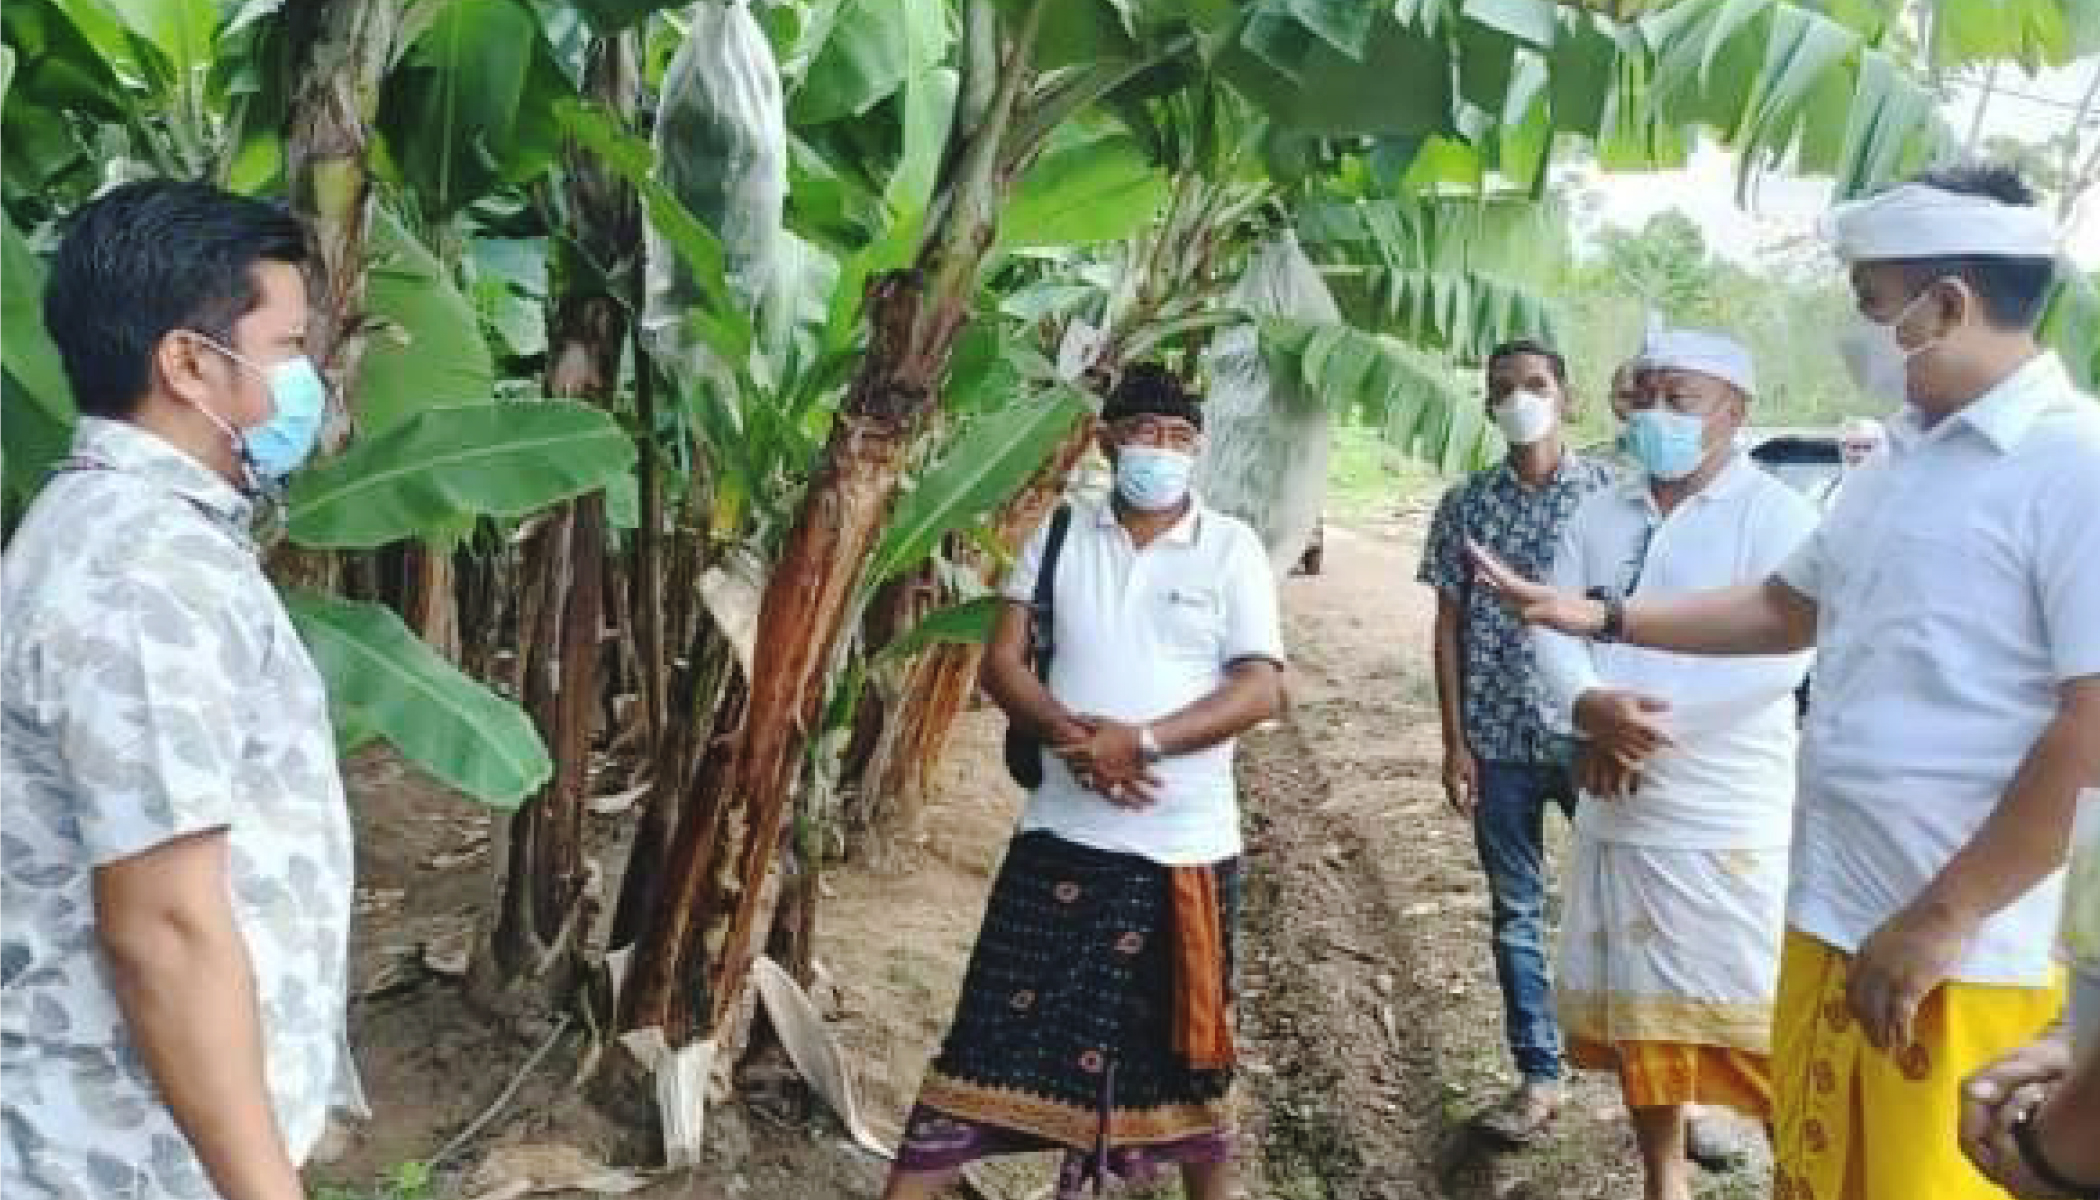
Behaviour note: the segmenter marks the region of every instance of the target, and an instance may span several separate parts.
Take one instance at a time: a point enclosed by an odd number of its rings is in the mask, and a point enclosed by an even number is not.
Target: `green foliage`
[[[1587,405],[1588,431],[1599,438],[1607,435],[1611,420],[1602,403],[1611,371],[1638,348],[1649,312],[1671,323],[1719,330],[1737,338],[1752,351],[1761,384],[1750,421],[1767,426],[1832,424],[1847,416],[1879,413],[1887,405],[1856,392],[1834,350],[1833,335],[1848,317],[1853,303],[1843,279],[1818,258],[1796,264],[1778,260],[1752,269],[1713,255],[1695,226],[1677,212],[1654,216],[1640,231],[1608,229],[1599,236],[1597,257],[1570,269],[1556,289],[1586,298],[1572,313],[1562,346],[1569,357],[1579,395],[1598,402]]]
[[[923,562],[946,536],[998,508],[1019,489],[1087,411],[1084,402],[1068,390],[1053,389],[1008,404],[970,422],[933,465],[902,498],[885,530],[868,578],[879,582]]]
[[[1395,447],[1452,473],[1482,465],[1496,448],[1479,399],[1449,365],[1391,338],[1366,332],[1348,325],[1272,319],[1261,322],[1262,347],[1273,371],[1295,376],[1311,394],[1325,397],[1335,417],[1379,427]]]
[[[559,148],[561,129],[554,119],[554,104],[574,95],[574,86],[543,35],[541,23],[523,0],[449,0],[411,45],[387,79],[381,98],[379,120],[392,164],[429,214],[452,215],[498,186],[523,183],[546,172]]]
[[[1436,468],[1400,451],[1385,437],[1383,429],[1357,422],[1338,422],[1333,426],[1325,519],[1332,524],[1352,526],[1391,518],[1400,508],[1432,499],[1446,484]]]
[[[303,641],[329,682],[330,701],[338,729],[366,731],[385,737],[407,757],[441,781],[487,804],[511,808],[540,787],[551,774],[551,762],[531,722],[518,707],[495,695],[440,658],[387,608],[308,591],[288,593],[285,601]]]
[[[379,434],[425,409],[485,403],[493,399],[497,375],[475,306],[459,291],[450,272],[426,246],[417,241],[394,211],[381,205],[374,214],[365,304],[373,321],[353,396],[356,422],[362,434]]]
[[[981,644],[989,640],[1002,604],[998,597],[988,595],[974,598],[932,612],[905,634],[883,647],[870,659],[869,666],[874,669],[901,664],[938,644]]]
[[[1089,245],[1128,238],[1154,219],[1165,202],[1169,186],[1165,175],[1142,154],[1135,140],[1123,134],[1072,137],[1054,145],[1022,181],[1000,219],[1000,239],[1007,246],[1015,249]]]
[[[405,539],[463,529],[481,516],[516,517],[610,485],[632,467],[637,455],[633,442],[606,413],[587,404],[552,400],[424,410],[298,476],[289,496],[288,530],[295,540],[312,547],[370,548]]]
[[[0,421],[0,449],[4,449],[7,504],[13,509],[27,503],[50,466],[66,452],[73,420],[73,406],[59,356],[42,321],[43,264],[11,222],[0,222],[0,274],[4,274],[5,288],[0,293],[0,362],[4,362],[5,421]]]
[[[397,1165],[370,1186],[322,1186],[315,1193],[315,1200],[436,1200],[437,1192],[433,1173],[428,1164],[415,1161],[407,1161]]]
[[[2060,283],[2045,315],[2040,333],[2043,341],[2056,350],[2072,377],[2087,394],[2100,396],[2100,277],[2068,273]]]

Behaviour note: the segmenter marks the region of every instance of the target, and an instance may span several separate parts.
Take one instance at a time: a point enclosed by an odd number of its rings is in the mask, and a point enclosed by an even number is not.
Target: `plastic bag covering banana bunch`
[[[768,39],[742,0],[703,0],[690,8],[688,33],[665,72],[654,135],[657,177],[721,242],[729,285],[755,311],[781,269],[782,213],[787,184],[787,137],[780,77]],[[679,256],[652,226],[648,231],[648,285],[643,327],[652,354],[687,378],[710,370],[709,355],[684,329],[685,312],[702,301],[701,293]]]
[[[1206,403],[1207,450],[1199,467],[1198,485],[1205,502],[1244,520],[1261,536],[1277,575],[1283,576],[1303,553],[1320,518],[1327,482],[1329,419],[1326,398],[1311,393],[1298,377],[1273,375],[1260,348],[1258,329],[1251,323],[1228,327],[1218,334],[1205,358],[1210,385]],[[1256,250],[1230,301],[1251,316],[1334,322],[1341,315],[1317,270],[1288,230]]]

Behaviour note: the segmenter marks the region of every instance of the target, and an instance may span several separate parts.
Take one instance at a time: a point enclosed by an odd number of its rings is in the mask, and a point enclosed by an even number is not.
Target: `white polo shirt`
[[[1651,757],[1633,797],[1580,805],[1576,827],[1586,836],[1613,843],[1689,849],[1767,849],[1787,845],[1795,790],[1796,709],[1793,697],[1810,655],[1724,658],[1683,655],[1622,644],[1593,643],[1538,629],[1532,636],[1550,724],[1571,729],[1573,706],[1584,692],[1600,687],[1633,691],[1667,701],[1674,746]],[[1664,516],[1645,477],[1635,473],[1585,501],[1566,528],[1551,576],[1556,586],[1585,591],[1596,586],[1647,598],[1732,586],[1765,579],[1800,546],[1817,524],[1816,510],[1806,499],[1740,454],[1719,476]]]
[[[1196,503],[1178,524],[1140,551],[1105,502],[1077,502],[1056,567],[1050,692],[1072,712],[1134,723],[1157,721],[1213,693],[1226,682],[1228,666],[1247,658],[1284,662],[1274,577],[1260,538],[1241,521]],[[1080,785],[1062,761],[1046,753],[1043,782],[1028,803],[1020,825],[1102,850],[1133,853],[1167,865],[1202,865],[1235,856],[1241,848],[1232,741],[1196,753],[1168,758],[1153,768],[1161,783],[1158,803],[1141,810],[1124,809]],[[1031,604],[1048,526],[1028,544],[1002,593],[1009,601]]]
[[[2053,354],[2043,354],[1931,429],[1910,409],[1891,422],[1890,456],[1882,468],[1857,474],[1819,532],[1778,572],[1782,581],[1818,603],[1818,660],[1804,746],[1789,912],[1793,926],[1848,952],[1920,893],[1993,812],[2026,755],[2059,711],[2062,683],[2100,673],[2100,405],[2076,390]],[[1967,982],[2034,985],[2047,981],[2061,898],[2061,875],[2051,877],[1985,923],[1953,977]]]

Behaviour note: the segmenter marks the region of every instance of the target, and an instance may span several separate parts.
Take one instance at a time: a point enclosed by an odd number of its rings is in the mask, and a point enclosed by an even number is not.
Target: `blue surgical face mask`
[[[1115,485],[1117,493],[1126,503],[1139,510],[1157,512],[1174,507],[1187,497],[1195,463],[1194,455],[1181,451],[1145,446],[1125,446],[1118,451],[1115,463]]]
[[[1643,409],[1629,415],[1625,435],[1626,448],[1651,478],[1666,481],[1682,480],[1697,471],[1705,457],[1704,435],[1706,422],[1703,417],[1678,413],[1664,409]]]
[[[262,423],[242,433],[208,410],[201,410],[234,440],[237,450],[255,473],[273,480],[283,480],[305,462],[316,443],[325,414],[326,386],[310,359],[303,355],[261,367],[232,349],[200,334],[201,339],[236,363],[263,377],[272,400],[272,414]]]

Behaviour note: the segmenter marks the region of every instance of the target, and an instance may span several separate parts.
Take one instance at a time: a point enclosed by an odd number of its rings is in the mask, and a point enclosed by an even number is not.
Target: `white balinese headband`
[[[1922,184],[1906,183],[1866,199],[1838,206],[1827,216],[1825,230],[1839,258],[1849,262],[1955,257],[2055,258],[2058,248],[2058,232],[2043,210],[2035,206],[2005,204],[1990,197],[1952,192]]]
[[[1636,363],[1639,368],[1647,370],[1680,370],[1701,373],[1734,385],[1747,396],[1754,396],[1757,390],[1753,359],[1749,351],[1739,343],[1721,334],[1701,330],[1661,328],[1651,330]]]

